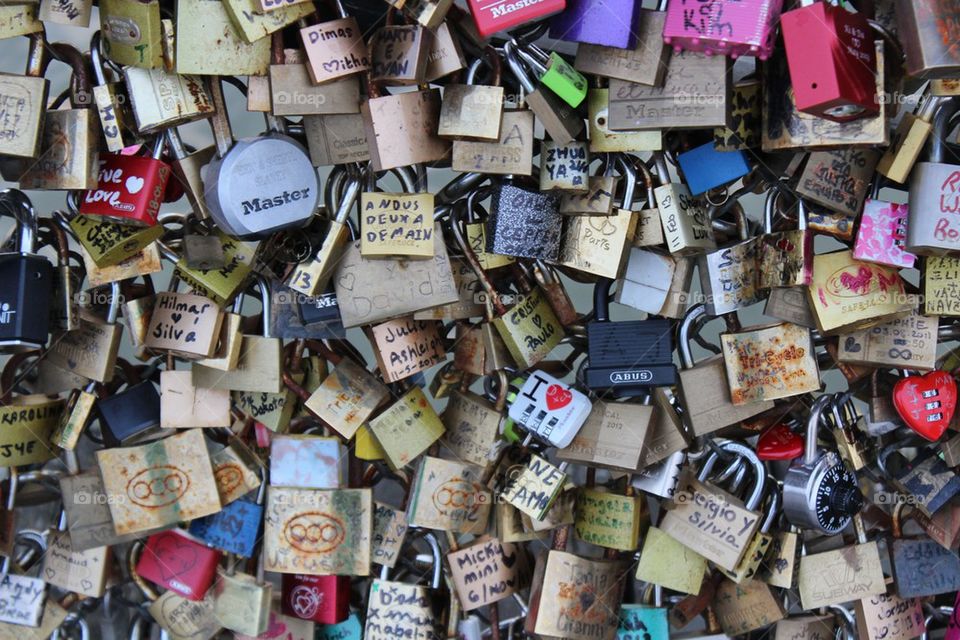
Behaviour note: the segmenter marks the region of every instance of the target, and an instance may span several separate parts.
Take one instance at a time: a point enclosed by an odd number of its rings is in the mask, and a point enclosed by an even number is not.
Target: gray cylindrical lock
[[[320,194],[318,176],[304,147],[272,125],[268,134],[234,142],[229,127],[220,81],[213,81],[210,87],[217,113],[212,121],[217,142],[217,156],[201,170],[209,215],[226,233],[239,238],[264,237],[283,229],[305,226],[316,211]]]

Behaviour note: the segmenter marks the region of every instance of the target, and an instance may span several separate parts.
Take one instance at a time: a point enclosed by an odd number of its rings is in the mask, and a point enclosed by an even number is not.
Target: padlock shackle
[[[630,209],[635,198],[637,187],[637,177],[638,179],[636,164],[628,161],[626,155],[618,153],[614,155],[621,172],[621,178],[623,181],[624,193],[621,202],[620,208],[628,210]]]
[[[71,45],[60,42],[49,44],[49,50],[53,59],[63,62],[71,67],[72,73],[70,79],[70,99],[71,105],[73,109],[89,107],[93,104],[92,95],[92,89],[87,64],[81,52]]]
[[[816,399],[810,411],[810,415],[807,421],[805,439],[804,465],[811,466],[815,464],[818,457],[817,439],[823,411],[830,405],[834,397],[830,394],[823,394]]]
[[[473,85],[476,81],[476,77],[481,67],[485,63],[490,67],[493,74],[489,81],[488,86],[501,86],[503,66],[500,56],[494,47],[488,45],[484,49],[479,57],[470,64],[464,82],[468,85]]]
[[[45,30],[38,32],[29,34],[29,48],[25,75],[31,77],[43,77],[45,73],[50,60],[50,56]]]
[[[594,287],[594,311],[595,313],[594,322],[609,322],[609,300],[610,290],[614,280],[607,278],[599,278]]]
[[[693,336],[699,329],[702,325],[713,318],[707,314],[705,303],[699,303],[688,310],[680,324],[678,332],[678,350],[680,357],[682,369],[692,369],[695,365],[691,348],[691,343]]]
[[[30,199],[24,192],[17,189],[5,189],[0,192],[0,216],[8,215],[14,218],[16,222],[17,245],[19,254],[35,254],[37,245],[38,221],[35,209]]]
[[[108,82],[103,66],[103,57],[100,49],[101,43],[101,31],[97,30],[91,38],[90,45],[90,61],[94,76],[95,81],[97,86],[106,86]]]
[[[928,161],[932,163],[944,163],[947,148],[945,139],[949,134],[949,124],[952,118],[960,109],[960,97],[955,97],[944,101],[933,116],[931,135],[928,136],[926,148],[928,155]]]
[[[509,41],[504,44],[504,51],[506,60],[511,72],[519,83],[524,91],[529,95],[535,92],[536,88],[533,81],[527,73],[519,56],[516,43],[513,41]]]
[[[214,136],[218,158],[224,158],[234,144],[232,132],[223,91],[223,76],[207,77],[208,91],[214,111],[214,115],[208,119]]]

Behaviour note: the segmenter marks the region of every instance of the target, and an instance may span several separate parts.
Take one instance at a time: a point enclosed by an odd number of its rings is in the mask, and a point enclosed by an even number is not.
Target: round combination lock
[[[783,506],[785,514],[790,523],[800,527],[814,529],[829,535],[837,534],[844,529],[863,506],[864,502],[855,473],[848,468],[838,454],[832,451],[818,451],[816,445],[820,416],[824,408],[829,405],[830,397],[825,395],[820,397],[814,405],[807,426],[807,434],[804,458],[796,460],[788,470],[783,481]]]

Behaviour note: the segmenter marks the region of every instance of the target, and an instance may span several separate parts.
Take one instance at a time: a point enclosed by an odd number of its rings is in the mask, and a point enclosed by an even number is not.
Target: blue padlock
[[[732,151],[716,151],[713,141],[701,146],[678,155],[678,160],[692,195],[696,196],[715,188],[728,184],[746,175],[751,169],[746,155],[742,150]]]
[[[246,558],[252,557],[258,540],[263,517],[262,501],[264,485],[261,485],[260,493],[255,501],[246,496],[224,506],[219,512],[193,520],[189,527],[190,534],[212,547]]]
[[[642,0],[567,0],[566,10],[551,18],[550,37],[554,39],[628,49],[636,49],[638,28],[642,6]]]

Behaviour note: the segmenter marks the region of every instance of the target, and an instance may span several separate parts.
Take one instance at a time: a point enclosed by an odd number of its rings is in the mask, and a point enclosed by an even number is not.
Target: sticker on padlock
[[[581,392],[566,385],[548,374],[535,370],[524,382],[510,408],[508,414],[510,418],[531,432],[554,446],[561,448],[568,446],[588,417],[592,406],[590,400]]]

